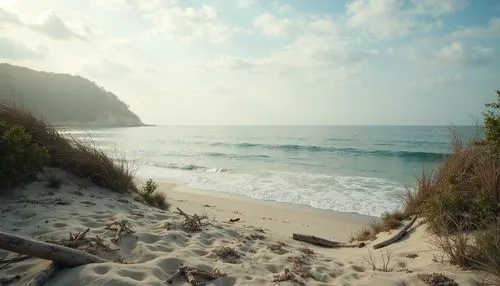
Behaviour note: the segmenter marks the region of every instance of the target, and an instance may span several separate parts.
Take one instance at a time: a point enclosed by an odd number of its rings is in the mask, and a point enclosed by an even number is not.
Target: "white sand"
[[[161,211],[135,201],[131,198],[92,186],[83,187],[83,182],[54,170],[49,170],[65,177],[63,187],[58,190],[45,188],[46,182],[35,182],[21,191],[25,197],[3,197],[0,206],[0,230],[41,240],[69,238],[69,232],[80,232],[90,227],[90,236],[98,235],[119,251],[103,254],[105,258],[112,260],[123,259],[127,264],[111,262],[99,264],[92,264],[59,271],[46,285],[166,285],[165,280],[182,264],[209,270],[216,268],[230,275],[210,282],[206,285],[272,285],[273,276],[286,268],[293,269],[294,261],[299,261],[302,266],[309,267],[313,277],[306,279],[299,278],[308,285],[426,285],[416,277],[418,273],[442,272],[454,279],[461,285],[474,285],[478,278],[474,272],[461,271],[443,262],[433,262],[433,257],[441,258],[426,241],[428,237],[424,225],[413,228],[410,235],[401,241],[386,248],[391,257],[389,265],[390,272],[373,270],[365,260],[371,251],[376,260],[377,266],[382,268],[381,251],[373,251],[371,245],[390,236],[384,234],[364,248],[329,249],[306,245],[316,253],[308,256],[298,249],[305,245],[290,239],[293,232],[315,235],[338,241],[346,241],[351,234],[373,218],[365,216],[327,211],[300,206],[257,201],[235,196],[207,196],[205,192],[177,188],[172,184],[162,183],[161,187],[168,195],[174,211],[177,206],[189,213],[205,213],[216,219],[212,226],[207,226],[203,231],[189,234],[171,226],[183,222],[183,217],[171,211]],[[0,279],[20,274],[22,279],[11,285],[23,285],[49,262],[33,258],[0,268]],[[126,220],[135,233],[123,236],[117,244],[110,242],[115,233],[103,227],[114,220]],[[213,250],[220,246],[230,246],[240,254],[240,258],[224,260],[216,255]],[[286,244],[279,250],[271,250],[268,246],[280,241]],[[177,279],[170,285],[189,285],[184,279]],[[247,238],[253,234],[264,235],[265,239]],[[226,222],[231,218],[241,218],[237,223]],[[280,285],[295,285],[291,282],[281,282]],[[416,258],[408,258],[408,254],[417,254]],[[7,253],[1,250],[0,257]]]

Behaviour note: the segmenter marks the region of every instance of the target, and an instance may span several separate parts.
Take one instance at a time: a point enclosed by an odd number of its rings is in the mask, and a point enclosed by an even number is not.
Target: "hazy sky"
[[[85,1],[67,0],[0,0],[0,61],[47,71],[78,74],[88,78],[118,95],[146,122],[162,124],[471,124],[474,117],[481,119],[484,103],[494,100],[494,89],[500,89],[500,0],[308,0],[278,1],[250,0],[89,0]]]

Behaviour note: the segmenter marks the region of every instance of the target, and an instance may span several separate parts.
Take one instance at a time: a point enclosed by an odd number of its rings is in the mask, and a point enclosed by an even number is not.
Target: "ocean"
[[[400,197],[407,187],[414,187],[416,180],[423,168],[434,168],[448,152],[451,135],[449,127],[441,126],[358,126],[290,127],[196,127],[149,126],[147,127],[83,129],[64,129],[64,133],[89,141],[106,151],[112,156],[134,161],[137,167],[139,177],[178,182],[191,187],[213,192],[221,192],[246,196],[257,199],[307,205],[317,208],[379,216],[385,211],[390,211],[401,207]],[[466,138],[475,135],[478,128],[470,126],[453,127],[460,135]]]

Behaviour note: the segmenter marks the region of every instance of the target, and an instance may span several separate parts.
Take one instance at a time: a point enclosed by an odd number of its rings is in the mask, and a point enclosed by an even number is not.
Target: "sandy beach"
[[[323,248],[292,240],[292,232],[318,236],[335,241],[347,242],[351,234],[375,218],[367,216],[323,210],[302,206],[252,200],[247,198],[196,190],[166,182],[160,184],[161,190],[165,192],[172,206],[170,211],[162,211],[143,204],[129,197],[92,186],[81,180],[56,170],[49,170],[64,178],[61,189],[49,189],[44,181],[35,182],[5,198],[0,205],[0,230],[39,240],[56,242],[89,228],[88,237],[99,237],[108,248],[102,247],[92,248],[97,254],[110,262],[85,265],[68,269],[60,269],[45,285],[167,285],[166,281],[182,264],[208,271],[217,270],[228,275],[207,282],[207,285],[325,285],[427,285],[418,278],[419,273],[441,272],[454,279],[461,285],[474,285],[481,277],[480,273],[460,270],[442,261],[442,256],[429,244],[425,226],[417,223],[405,239],[381,250],[373,250],[372,245],[389,237],[389,233],[382,234],[374,241],[362,248]],[[21,276],[8,285],[26,285],[30,279],[48,265],[49,261],[34,258],[30,258],[13,264],[0,264],[0,278]],[[184,217],[175,211],[177,207],[189,214],[206,214],[209,223],[196,232],[186,232],[183,228]],[[105,228],[114,221],[125,222],[134,232],[130,234],[123,233],[117,242],[113,242],[116,232]],[[276,282],[286,268],[294,281]],[[190,285],[182,276],[174,280],[171,285]],[[14,257],[18,254],[1,251],[0,256],[4,259]],[[221,246],[233,249],[229,254],[223,252]],[[382,254],[390,260],[383,266]],[[375,271],[370,262],[370,255],[375,263]],[[230,223],[230,219],[240,219]]]

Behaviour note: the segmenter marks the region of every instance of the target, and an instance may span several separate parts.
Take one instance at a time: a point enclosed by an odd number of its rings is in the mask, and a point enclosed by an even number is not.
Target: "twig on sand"
[[[90,229],[88,228],[83,232],[69,233],[69,239],[62,239],[58,241],[49,241],[49,242],[76,249],[81,250],[93,254],[97,254],[101,251],[116,251],[116,249],[112,249],[108,244],[104,243],[104,240],[97,235],[94,237],[86,237]]]
[[[167,283],[170,284],[176,279],[181,276],[184,276],[187,281],[193,286],[202,285],[196,280],[195,276],[199,276],[205,279],[210,280],[214,280],[218,278],[227,276],[227,274],[221,272],[217,269],[211,272],[192,267],[186,266],[181,265],[177,271],[166,280]]]
[[[177,206],[178,213],[184,216],[185,220],[183,224],[183,229],[187,232],[195,232],[199,231],[204,227],[209,225],[213,225],[208,221],[208,219],[207,215],[201,215],[201,216],[196,214],[192,215],[188,214],[183,211],[178,207]]]
[[[318,237],[310,235],[308,235],[293,233],[293,239],[295,240],[304,242],[324,247],[331,248],[339,248],[343,247],[350,248],[361,248],[365,246],[364,242],[358,243],[348,243],[332,241]]]
[[[417,219],[417,218],[416,214],[409,223],[395,235],[389,239],[374,245],[373,248],[376,249],[382,248],[387,246],[398,241],[403,238],[406,234],[409,228],[414,224]]]
[[[272,282],[279,282],[290,281],[294,282],[299,285],[306,285],[304,281],[301,280],[293,273],[287,268],[283,268],[285,269],[281,272],[273,276],[273,278]]]
[[[116,243],[119,242],[121,233],[124,232],[128,234],[134,233],[134,231],[133,230],[129,228],[128,223],[126,220],[122,220],[120,221],[115,221],[107,225],[105,228],[108,229],[116,231],[116,235],[115,238],[111,239],[111,241]],[[116,226],[116,228],[111,228],[114,226]]]

